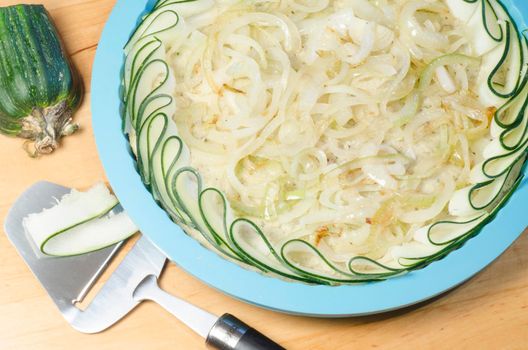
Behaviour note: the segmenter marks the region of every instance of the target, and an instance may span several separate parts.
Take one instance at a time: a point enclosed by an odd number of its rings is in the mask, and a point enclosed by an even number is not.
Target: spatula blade
[[[61,312],[65,318],[69,321],[67,316],[79,310],[73,304],[82,300],[98,278],[105,270],[113,257],[119,249],[122,243],[91,253],[74,257],[54,258],[42,256],[31,240],[26,234],[22,222],[23,218],[32,213],[39,212],[56,204],[55,199],[60,199],[64,194],[69,193],[71,189],[48,182],[44,181],[35,184],[23,193],[17,200],[10,210],[5,221],[4,229],[9,239]]]
[[[139,298],[134,298],[134,293],[138,285],[148,276],[154,276],[157,278],[162,272],[166,259],[165,255],[160,251],[149,241],[147,237],[142,236],[128,253],[84,312],[77,310],[67,317],[72,327],[81,332],[86,333],[97,333],[111,326],[125,316],[141,302]]]

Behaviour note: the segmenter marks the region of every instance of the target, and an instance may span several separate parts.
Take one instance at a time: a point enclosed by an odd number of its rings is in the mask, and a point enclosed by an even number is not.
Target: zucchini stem
[[[34,141],[34,151],[27,150],[30,155],[34,157],[44,154],[48,154],[52,152],[58,147],[58,143],[61,137],[71,135],[79,129],[79,125],[72,122],[72,116],[73,110],[65,100],[51,107],[43,108],[40,107],[34,108],[31,114],[23,119],[22,126],[22,130],[20,136]]]

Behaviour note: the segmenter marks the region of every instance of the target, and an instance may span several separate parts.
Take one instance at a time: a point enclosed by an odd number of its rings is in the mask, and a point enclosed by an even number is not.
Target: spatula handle
[[[285,349],[258,331],[252,328],[234,316],[229,314],[224,314],[212,328],[206,340],[208,347],[220,350],[285,350]]]
[[[134,299],[139,301],[144,300],[151,300],[157,303],[184,323],[200,335],[206,339],[206,343],[210,348],[220,350],[285,350],[285,349],[262,334],[235,317],[229,314],[225,314],[219,318],[181,299],[171,295],[160,288],[157,283],[157,277],[153,275],[149,275],[137,286],[134,292]]]

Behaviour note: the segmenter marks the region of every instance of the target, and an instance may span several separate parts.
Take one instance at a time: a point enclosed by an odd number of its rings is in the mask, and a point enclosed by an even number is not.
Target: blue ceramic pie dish
[[[126,139],[121,130],[120,102],[121,71],[124,60],[123,48],[143,13],[153,5],[155,1],[118,0],[103,33],[99,45],[93,70],[92,89],[92,102],[93,124],[99,153],[112,187],[126,210],[143,232],[174,262],[205,283],[231,296],[262,307],[288,313],[324,317],[340,317],[364,315],[397,309],[429,299],[457,286],[475,275],[502,254],[519,236],[528,225],[528,181],[526,178],[496,217],[462,247],[423,269],[411,272],[405,275],[384,281],[353,285],[331,286],[311,285],[281,280],[244,269],[202,246],[176,225],[156,203],[142,182],[138,173]],[[524,0],[503,0],[520,28],[528,28],[525,24],[528,19],[528,2]],[[528,174],[526,167],[523,173]]]

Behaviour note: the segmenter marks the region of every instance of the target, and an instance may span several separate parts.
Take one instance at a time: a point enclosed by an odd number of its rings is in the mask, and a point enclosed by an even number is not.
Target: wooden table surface
[[[285,315],[261,309],[232,299],[204,285],[172,264],[165,270],[161,285],[169,291],[214,313],[231,312],[291,349],[528,349],[528,237],[526,233],[499,259],[483,272],[464,285],[432,301],[407,309],[382,315],[340,320],[313,319]],[[95,335],[80,334],[69,327],[4,235],[0,233],[0,349],[200,349],[204,348],[202,339],[156,305],[145,303],[116,325],[103,333]],[[45,179],[76,188],[86,188],[97,181],[106,179],[97,154],[91,127],[90,103],[90,80],[92,65],[98,41],[105,22],[114,4],[113,0],[42,0],[54,18],[68,50],[82,75],[86,86],[86,97],[82,108],[76,115],[76,121],[82,124],[82,131],[77,135],[64,140],[63,147],[53,155],[34,160],[26,157],[20,140],[0,137],[0,161],[4,164],[1,171],[0,194],[0,217],[2,221],[15,198],[26,188],[36,181]],[[1,5],[15,4],[16,0],[2,0]]]

